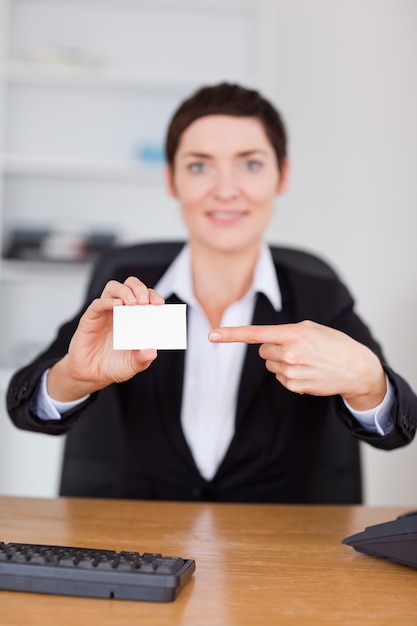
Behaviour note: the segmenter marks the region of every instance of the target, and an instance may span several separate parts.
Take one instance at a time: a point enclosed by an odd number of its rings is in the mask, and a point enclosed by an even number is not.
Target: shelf
[[[34,63],[14,62],[6,65],[3,71],[4,80],[8,82],[13,83],[66,86],[85,88],[137,89],[154,92],[175,91],[184,91],[189,92],[198,86],[199,80],[180,80],[174,77],[168,76],[156,79],[151,76],[146,76],[133,72],[125,71],[103,67],[99,65],[92,65],[53,63]]]
[[[225,11],[236,8],[243,10],[252,10],[259,4],[259,0],[175,0],[175,7],[178,9],[186,9],[198,11],[203,11],[208,8],[220,11]],[[100,9],[103,4],[133,7],[143,8],[149,6],[150,0],[88,0],[88,5],[99,5]],[[172,8],[172,0],[151,0],[154,8],[164,9],[168,9]],[[71,0],[71,4],[85,4],[87,0]],[[54,0],[54,4],[66,4],[69,0]],[[32,0],[34,4],[37,0]]]
[[[5,155],[0,160],[6,175],[40,176],[49,177],[77,178],[111,180],[130,182],[161,183],[163,176],[163,164],[154,164],[146,165],[133,161],[88,161],[53,158],[41,158]]]
[[[89,277],[92,267],[92,263],[74,262],[29,261],[10,259],[0,259],[0,280],[14,282],[26,282],[35,280],[49,283],[53,280],[65,280],[72,279],[78,282],[81,280],[85,281]]]

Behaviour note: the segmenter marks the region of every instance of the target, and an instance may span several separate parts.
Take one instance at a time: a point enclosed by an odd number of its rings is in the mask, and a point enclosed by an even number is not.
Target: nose
[[[214,185],[214,194],[216,198],[221,201],[226,202],[233,200],[238,196],[238,186],[235,174],[231,168],[222,167],[217,170]]]

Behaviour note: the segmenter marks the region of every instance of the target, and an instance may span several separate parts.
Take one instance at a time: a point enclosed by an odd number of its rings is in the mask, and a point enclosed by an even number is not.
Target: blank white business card
[[[137,350],[151,348],[162,350],[186,349],[187,345],[186,322],[186,304],[165,304],[163,305],[151,305],[117,306],[113,307],[113,346],[115,350]]]

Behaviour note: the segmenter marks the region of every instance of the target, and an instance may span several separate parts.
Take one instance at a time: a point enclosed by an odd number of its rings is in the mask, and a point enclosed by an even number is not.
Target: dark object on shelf
[[[106,231],[96,231],[88,232],[65,230],[40,230],[16,229],[11,234],[5,252],[5,258],[35,261],[52,261],[81,262],[94,261],[96,257],[109,248],[115,245],[116,237],[114,233]]]

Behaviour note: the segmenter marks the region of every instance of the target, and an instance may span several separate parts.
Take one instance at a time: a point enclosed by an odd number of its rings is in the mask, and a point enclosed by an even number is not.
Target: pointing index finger
[[[209,340],[214,343],[224,343],[243,342],[249,344],[277,343],[282,343],[284,339],[280,325],[249,325],[247,326],[223,327],[212,330],[209,334]]]

